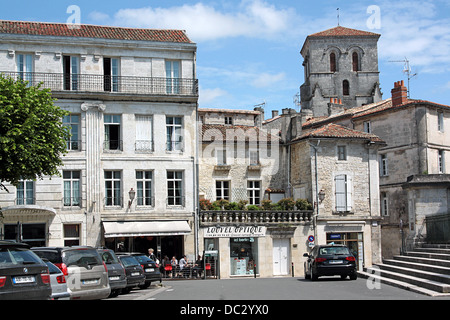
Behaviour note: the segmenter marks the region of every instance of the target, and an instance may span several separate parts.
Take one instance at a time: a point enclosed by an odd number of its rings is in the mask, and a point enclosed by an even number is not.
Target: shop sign
[[[262,226],[227,226],[223,227],[207,227],[204,231],[204,237],[207,238],[230,237],[230,238],[239,237],[264,237],[266,234],[266,227]]]

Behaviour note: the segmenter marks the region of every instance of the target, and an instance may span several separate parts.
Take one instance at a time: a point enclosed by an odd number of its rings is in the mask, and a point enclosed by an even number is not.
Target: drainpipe
[[[315,185],[316,209],[316,213],[317,214],[313,215],[313,220],[314,236],[317,242],[317,220],[319,213],[319,196],[318,181],[318,177],[317,152],[317,148],[320,144],[320,140],[318,140],[317,145],[314,145],[310,142],[308,142],[310,146],[314,149],[315,167]]]

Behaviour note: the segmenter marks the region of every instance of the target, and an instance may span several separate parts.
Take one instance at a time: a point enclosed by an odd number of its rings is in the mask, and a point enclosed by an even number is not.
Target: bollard
[[[256,278],[256,264],[254,264],[254,278]]]
[[[292,277],[294,277],[294,263],[293,262],[291,263],[292,267],[291,265],[292,271]]]

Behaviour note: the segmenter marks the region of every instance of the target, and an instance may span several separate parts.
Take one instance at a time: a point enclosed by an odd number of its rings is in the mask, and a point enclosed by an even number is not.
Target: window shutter
[[[339,175],[335,177],[335,189],[336,207],[336,211],[340,212],[341,211],[346,211],[347,207],[346,182],[346,175]]]
[[[352,209],[352,193],[353,189],[352,184],[352,177],[350,176],[346,176],[346,211],[351,211]]]

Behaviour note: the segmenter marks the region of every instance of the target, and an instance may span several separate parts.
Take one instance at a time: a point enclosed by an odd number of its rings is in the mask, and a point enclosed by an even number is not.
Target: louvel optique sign
[[[266,234],[266,227],[262,226],[229,226],[223,227],[216,226],[212,227],[207,227],[204,231],[204,238],[230,237],[264,237]]]

